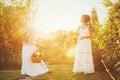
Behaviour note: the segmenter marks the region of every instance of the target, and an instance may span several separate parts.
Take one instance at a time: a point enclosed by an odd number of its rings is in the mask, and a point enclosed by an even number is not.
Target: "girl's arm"
[[[90,35],[86,36],[84,36],[79,39],[91,38],[93,37]]]
[[[92,31],[89,26],[89,35],[81,37],[80,39],[90,38],[91,40],[92,36]]]

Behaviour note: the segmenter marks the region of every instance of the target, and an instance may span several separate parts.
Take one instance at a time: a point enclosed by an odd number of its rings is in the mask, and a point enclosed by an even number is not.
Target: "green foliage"
[[[4,1],[1,1],[0,4],[0,65],[1,65],[0,69],[5,69],[12,68],[12,66],[19,65],[20,67],[21,61],[21,54],[20,56],[21,51],[24,31],[25,25],[26,27],[26,23],[28,20],[28,13],[29,11],[27,6],[13,6],[11,1],[11,5],[7,6]]]
[[[71,64],[69,60],[66,55],[68,49],[72,47],[76,47],[75,46],[74,38],[72,38],[74,32],[71,31],[69,32],[64,31],[60,30],[61,31],[57,31],[46,35],[44,33],[44,35],[40,37],[39,42],[38,40],[39,44],[38,43],[40,50],[40,51],[44,59],[50,63],[51,64],[67,64],[65,63]],[[44,37],[45,36],[47,37]]]
[[[105,7],[108,7],[112,5],[112,2],[109,0],[103,0],[103,3]]]
[[[101,24],[99,23],[97,11],[94,7],[91,12],[92,26],[93,29],[92,30],[93,40],[92,38],[93,48],[103,48],[103,38],[104,40],[103,35],[103,28]]]
[[[116,78],[118,80],[120,79],[119,75],[120,73],[120,69],[119,71],[120,67],[119,63],[120,59],[120,9],[119,11],[120,7],[120,0],[116,0],[114,3],[109,0],[103,0],[104,7],[105,6],[108,10],[108,19],[106,21],[105,25],[103,26],[100,25],[97,19],[98,19],[97,16],[97,11],[93,8],[91,15],[92,16],[92,20],[94,28],[93,34],[97,35],[93,38],[93,42],[94,46],[100,49],[103,49],[102,55],[103,53],[102,57],[104,60],[107,66],[112,72]]]
[[[108,11],[109,16],[108,14],[108,20],[107,20],[104,28],[103,31],[102,37],[104,38],[103,41],[104,49],[105,49],[103,53],[104,53],[103,55],[103,59],[104,59],[108,67],[115,73],[116,71],[120,66],[120,65],[117,65],[120,60],[120,50],[119,52],[120,48],[120,9],[119,11],[120,7],[120,0],[115,0],[117,1],[113,3],[109,0],[104,0],[104,4],[108,9],[109,13]],[[114,76],[118,76],[120,75],[116,75]],[[116,74],[118,74],[117,72]]]
[[[4,30],[4,26],[5,20],[3,11],[4,9],[4,3],[0,2],[0,35],[1,37]]]
[[[119,43],[120,39],[119,41],[120,37],[120,27],[119,29],[120,25],[119,18],[120,13],[119,12],[119,8],[120,4],[119,3],[120,1],[118,0],[119,1],[115,3],[111,6],[110,7],[112,8],[109,8],[109,12],[108,21],[107,20],[106,25],[104,29],[104,36],[102,37],[106,38],[104,40],[105,44],[104,42],[105,46],[106,50],[107,48],[107,53],[113,54],[117,54],[119,57],[120,52],[119,54],[119,47],[120,49]]]

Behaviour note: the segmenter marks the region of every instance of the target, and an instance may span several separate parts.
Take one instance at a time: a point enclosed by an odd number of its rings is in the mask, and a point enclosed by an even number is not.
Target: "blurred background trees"
[[[103,58],[107,64],[111,71],[112,72],[113,72],[116,77],[117,80],[118,80],[120,79],[119,74],[120,76],[120,8],[119,10],[120,6],[120,0],[116,0],[113,2],[112,2],[109,0],[105,1],[105,0],[103,2],[104,6],[108,9],[108,18],[105,24],[103,31],[103,35],[102,35],[104,38],[103,42],[104,42],[103,44],[105,48],[104,53],[103,51],[104,55],[103,53]]]
[[[1,69],[11,68],[14,67],[18,67],[18,64],[21,64],[21,55],[22,43],[24,35],[24,30],[27,20],[28,22],[28,17],[29,9],[27,5],[21,6],[24,4],[20,3],[17,3],[17,2],[13,0],[10,5],[8,4],[3,0],[4,1],[0,1],[0,61]]]
[[[109,70],[110,68],[110,72],[115,76],[117,80],[120,80],[120,76],[119,78],[120,72],[120,8],[119,10],[120,6],[120,0],[110,1],[112,0],[103,0],[103,3],[104,7],[108,9],[108,15],[104,25],[100,25],[97,19],[98,19],[97,17],[96,10],[93,8],[91,15],[93,19],[92,18],[94,29],[93,33],[96,35],[94,39],[93,38],[93,43],[94,47],[98,47],[96,48],[103,51],[99,53],[101,54],[99,55],[102,55],[102,58],[105,62],[108,68]]]

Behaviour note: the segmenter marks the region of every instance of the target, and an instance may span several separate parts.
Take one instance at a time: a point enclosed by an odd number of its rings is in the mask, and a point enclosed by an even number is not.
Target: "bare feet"
[[[46,73],[52,73],[52,70],[50,70]]]
[[[76,72],[72,74],[75,76],[76,76],[80,74],[81,73]]]
[[[22,75],[21,79],[19,80],[31,80],[33,78],[31,76],[27,75]]]

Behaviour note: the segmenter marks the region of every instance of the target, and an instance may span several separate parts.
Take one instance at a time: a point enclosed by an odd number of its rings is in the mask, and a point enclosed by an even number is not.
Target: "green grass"
[[[53,69],[53,72],[52,73],[48,73],[34,77],[33,76],[33,80],[110,80],[108,77],[106,72],[100,72],[92,74],[87,75],[83,74],[82,74],[75,76],[72,75],[72,66],[70,65],[53,65],[48,67],[51,69]],[[21,77],[20,70],[0,70],[0,80],[19,80]]]

